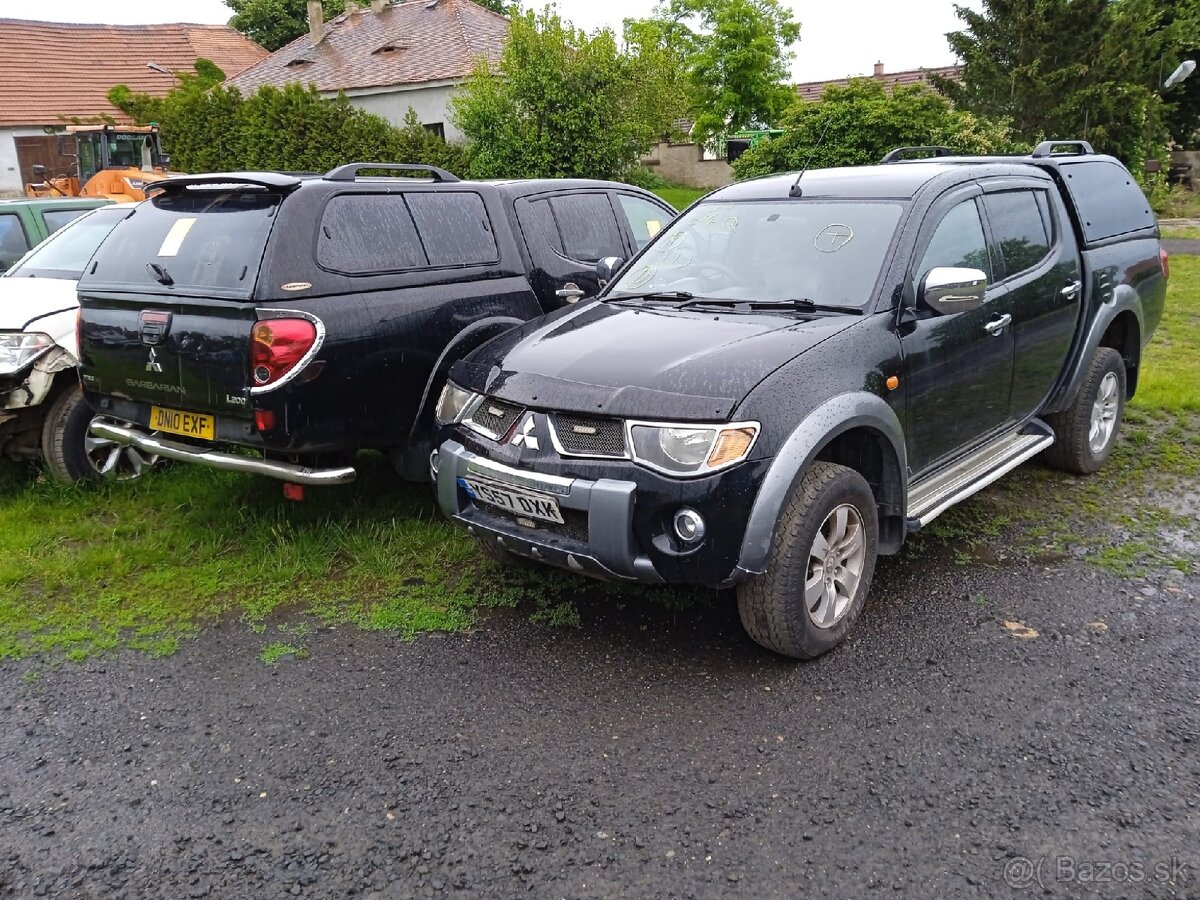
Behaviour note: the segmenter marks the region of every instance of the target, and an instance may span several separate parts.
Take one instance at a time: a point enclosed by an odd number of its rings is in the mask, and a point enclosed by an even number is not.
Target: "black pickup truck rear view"
[[[840,643],[863,608],[878,554],[896,554],[907,536],[1033,456],[1082,475],[1100,468],[1113,450],[1125,402],[1136,391],[1143,350],[1163,314],[1168,268],[1149,203],[1126,168],[1081,142],[1048,142],[1026,157],[903,159],[899,151],[879,165],[774,176],[724,187],[689,209],[628,264],[598,298],[498,336],[452,368],[439,418],[443,428],[437,462],[439,504],[498,560],[520,556],[601,578],[736,588],[742,622],[755,641],[789,657],[814,657]]]
[[[181,177],[158,183],[154,195],[119,224],[80,282],[80,375],[89,402],[98,414],[91,432],[145,452],[225,469],[268,475],[296,485],[337,484],[354,478],[353,452],[366,447],[389,452],[404,475],[427,478],[435,405],[450,364],[505,329],[598,292],[597,260],[631,256],[674,217],[675,211],[646,191],[625,185],[577,179],[468,183],[433,167],[351,164],[318,178],[258,172]],[[257,449],[262,458],[220,449],[222,443]],[[406,177],[377,177],[363,173],[399,169]]]

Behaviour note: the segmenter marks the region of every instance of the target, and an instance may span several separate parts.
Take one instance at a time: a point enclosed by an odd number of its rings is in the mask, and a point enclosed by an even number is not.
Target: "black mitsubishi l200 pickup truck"
[[[370,163],[346,165],[321,177],[259,172],[176,177],[156,184],[154,194],[118,224],[80,281],[80,380],[96,415],[91,433],[126,447],[129,454],[161,456],[289,481],[288,496],[302,496],[303,486],[353,480],[352,453],[365,448],[388,451],[406,476],[427,480],[434,432],[432,410],[452,362],[503,330],[599,291],[595,263],[603,257],[632,255],[675,216],[675,211],[648,192],[627,185],[583,180],[468,182],[433,167]],[[218,448],[221,443],[259,450],[262,458]],[[395,169],[407,177],[378,177]]]
[[[521,556],[603,578],[736,587],[741,619],[752,639],[786,656],[812,658],[839,644],[863,608],[878,554],[895,554],[907,536],[1036,454],[1069,472],[1093,473],[1111,453],[1126,401],[1136,391],[1143,350],[1162,314],[1169,269],[1153,213],[1127,169],[1082,142],[1046,142],[1027,157],[902,160],[896,151],[881,165],[769,177],[724,187],[693,206],[635,257],[596,300],[556,312],[493,339],[454,367],[438,408],[443,441],[434,461],[440,507],[499,557]]]

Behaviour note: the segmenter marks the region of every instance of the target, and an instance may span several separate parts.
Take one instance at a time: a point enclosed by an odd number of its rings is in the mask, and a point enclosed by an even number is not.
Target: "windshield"
[[[145,165],[158,166],[161,162],[158,157],[156,144],[151,134],[141,133],[109,133],[108,138],[108,146],[109,166],[121,168],[141,168]]]
[[[229,190],[204,187],[156,194],[138,207],[113,231],[85,280],[92,288],[101,285],[160,293],[168,290],[214,297],[248,298],[253,289],[280,196],[264,190]]]
[[[101,244],[122,218],[129,214],[131,206],[101,208],[81,216],[69,223],[29,253],[7,273],[5,277],[34,277],[78,280],[87,264]]]
[[[780,201],[706,202],[683,214],[614,284],[606,299],[651,292],[684,292],[707,298],[768,303],[804,299],[824,305],[861,309],[869,300],[903,208],[896,203],[788,200]]]

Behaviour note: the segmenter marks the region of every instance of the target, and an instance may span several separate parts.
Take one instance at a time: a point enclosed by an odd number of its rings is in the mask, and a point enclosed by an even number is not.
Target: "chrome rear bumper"
[[[91,423],[89,430],[94,435],[162,457],[228,471],[261,475],[296,484],[315,486],[344,484],[354,481],[357,471],[350,466],[321,469],[315,469],[297,464],[244,456],[194,446],[151,435],[129,426],[98,418]]]

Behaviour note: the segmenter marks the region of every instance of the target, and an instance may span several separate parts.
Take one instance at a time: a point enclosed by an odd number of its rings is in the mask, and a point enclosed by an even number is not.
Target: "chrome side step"
[[[910,486],[908,502],[908,527],[911,532],[928,524],[944,511],[986,487],[1019,465],[1054,443],[1054,435],[1049,426],[1039,420],[1033,420],[1019,430],[1002,436],[944,470]]]

